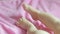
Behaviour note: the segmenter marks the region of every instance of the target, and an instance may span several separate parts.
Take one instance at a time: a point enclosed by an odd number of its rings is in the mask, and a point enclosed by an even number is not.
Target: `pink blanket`
[[[60,0],[0,0],[0,34],[26,34],[26,31],[24,29],[17,26],[16,23],[19,19],[21,16],[26,18],[33,23],[35,23],[33,24],[37,26],[35,27],[39,27],[44,30],[50,32],[48,33],[53,34],[53,33],[49,28],[45,28],[47,27],[38,20],[37,21],[33,20],[33,18],[29,15],[31,14],[26,13],[22,6],[23,1],[24,2],[31,5],[33,7],[41,11],[44,11],[52,14],[53,15],[54,15],[59,18],[60,18],[60,14],[59,16],[60,12]]]

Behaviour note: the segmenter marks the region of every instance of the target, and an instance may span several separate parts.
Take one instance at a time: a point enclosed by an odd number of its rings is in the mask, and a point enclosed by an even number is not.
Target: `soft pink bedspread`
[[[0,0],[0,34],[26,34],[26,31],[23,29],[17,26],[16,25],[17,20],[18,21],[21,16],[26,18],[30,21],[36,25],[36,27],[39,27],[46,30],[47,31],[48,31],[53,34],[48,28],[43,28],[45,27],[41,22],[39,23],[38,19],[37,21],[33,20],[33,18],[29,15],[31,14],[26,13],[22,6],[23,1],[24,2],[31,5],[33,7],[41,11],[44,11],[52,14],[59,18],[60,18],[60,0]]]

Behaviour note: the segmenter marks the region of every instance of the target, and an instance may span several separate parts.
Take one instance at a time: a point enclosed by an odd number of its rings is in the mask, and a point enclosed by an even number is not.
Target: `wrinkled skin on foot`
[[[19,23],[16,24],[19,24],[23,29],[24,27],[27,31],[27,34],[51,34],[43,30],[38,30],[31,22],[26,19],[22,17],[21,19],[20,17]]]

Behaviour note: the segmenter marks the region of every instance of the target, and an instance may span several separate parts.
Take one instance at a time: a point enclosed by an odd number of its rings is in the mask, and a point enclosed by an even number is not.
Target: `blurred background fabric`
[[[50,13],[58,18],[60,18],[60,0],[0,0],[0,34],[26,34],[26,31],[22,28],[16,25],[16,24],[19,19],[19,18],[24,17],[34,24],[35,25],[37,26],[35,27],[41,27],[39,28],[43,27],[43,30],[45,26],[46,27],[45,25],[38,20],[37,21],[33,20],[33,19],[29,13],[25,12],[25,11],[22,5],[24,2],[32,6],[32,7],[38,9],[36,10],[44,11]],[[45,31],[47,31],[51,32],[50,31],[47,27],[48,30]]]

